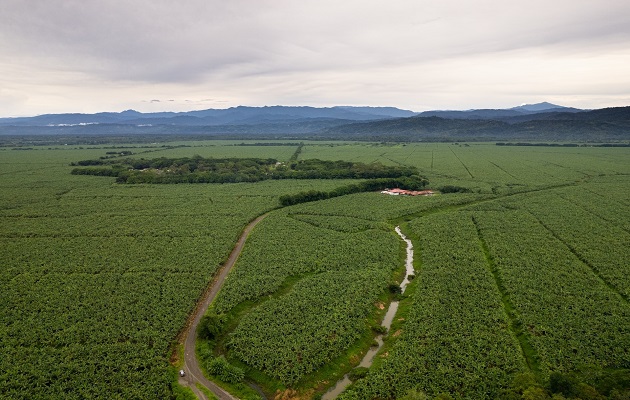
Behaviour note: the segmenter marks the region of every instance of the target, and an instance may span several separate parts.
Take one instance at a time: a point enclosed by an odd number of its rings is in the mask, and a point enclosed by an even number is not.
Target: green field
[[[174,398],[175,373],[169,362],[175,339],[217,267],[225,260],[244,226],[258,215],[274,209],[252,232],[244,251],[212,308],[226,320],[205,356],[207,363],[220,354],[271,394],[291,388],[303,398],[317,397],[353,366],[370,344],[384,304],[392,299],[387,286],[402,277],[403,244],[392,229],[398,223],[414,243],[416,275],[375,364],[340,397],[345,399],[400,398],[413,389],[433,398],[446,393],[457,399],[525,398],[536,393],[550,395],[559,372],[569,383],[565,398],[585,398],[591,388],[610,399],[629,394],[630,355],[630,149],[593,147],[514,147],[489,144],[401,144],[305,142],[298,157],[416,167],[435,190],[451,185],[470,191],[426,197],[408,197],[361,193],[280,208],[279,197],[307,190],[330,191],[353,180],[268,180],[255,183],[150,185],[114,184],[114,178],[70,174],[73,162],[105,156],[111,150],[103,146],[35,147],[31,150],[0,149],[0,397],[9,399]],[[139,157],[253,157],[289,161],[299,146],[235,146],[243,141],[202,141],[153,146],[125,145]]]

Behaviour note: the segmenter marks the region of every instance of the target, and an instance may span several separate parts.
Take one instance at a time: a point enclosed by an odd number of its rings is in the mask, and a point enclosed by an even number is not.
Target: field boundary
[[[487,267],[494,279],[495,283],[500,295],[505,314],[509,321],[509,329],[518,342],[523,356],[529,370],[539,376],[540,372],[539,356],[529,340],[529,336],[522,326],[522,322],[514,305],[511,300],[500,273],[489,250],[487,243],[482,233],[476,217],[472,216],[472,222],[475,227],[482,252],[483,252]]]
[[[528,213],[557,240],[565,246],[570,252],[574,256],[583,264],[588,267],[595,276],[607,287],[621,298],[626,304],[630,304],[630,299],[614,285],[608,281],[592,263],[584,257],[570,244],[548,226],[539,218],[531,212]]]
[[[590,209],[582,204],[580,204],[575,201],[560,194],[557,194],[557,196],[578,208],[582,209],[585,212],[598,218],[607,223],[611,224],[624,231],[630,234],[630,229],[627,228],[619,224],[616,220],[605,217],[599,214],[595,211]]]
[[[542,192],[571,186],[576,186],[577,184],[573,182],[569,182],[555,185],[546,186],[520,191],[500,195],[487,193],[478,193],[479,197],[474,199],[457,204],[449,204],[424,210],[408,214],[400,215],[391,219],[397,223],[400,223],[404,221],[410,221],[414,219],[438,213],[453,211],[466,207],[507,198],[514,196],[524,195],[532,193]]]
[[[516,180],[520,181],[522,180],[516,177],[506,170],[497,164],[491,161],[489,161],[490,163],[500,170],[505,173],[509,176]]]
[[[450,146],[448,148],[461,164],[467,172],[472,179],[476,179],[475,178],[466,165],[459,157]]]

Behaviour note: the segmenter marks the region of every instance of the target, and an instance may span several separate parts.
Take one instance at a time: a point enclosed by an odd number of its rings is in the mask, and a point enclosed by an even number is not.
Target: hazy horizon
[[[155,111],[151,111],[145,112],[133,109],[119,110],[104,110],[93,112],[79,113],[71,111],[55,113],[49,113],[52,114],[87,114],[110,113],[121,113],[131,111],[142,113],[182,113],[199,111],[203,111],[208,109],[221,110],[226,110],[231,108],[242,107],[262,108],[267,107],[309,107],[320,108],[351,107],[355,107],[359,108],[363,107],[382,108],[397,108],[404,111],[409,111],[417,113],[421,113],[425,111],[466,111],[481,110],[480,108],[462,109],[447,109],[449,108],[438,110],[411,110],[393,106],[386,105],[380,106],[354,105],[337,104],[330,106],[293,105],[283,105],[278,104],[274,105],[264,105],[260,106],[240,105],[225,107],[216,107],[200,108],[183,111],[173,111],[169,110]],[[11,116],[4,116],[0,115],[0,118],[29,118],[47,114],[33,114],[35,115]],[[534,105],[540,103],[523,103],[503,108],[504,109],[509,109],[524,106]],[[552,104],[556,106],[567,107],[561,104]],[[498,108],[487,108],[490,109],[500,109]],[[583,109],[587,111],[591,109]]]

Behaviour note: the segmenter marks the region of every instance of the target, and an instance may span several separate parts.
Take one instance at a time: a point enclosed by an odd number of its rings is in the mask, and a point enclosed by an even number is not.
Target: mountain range
[[[517,115],[500,115],[502,110],[474,110],[462,112],[460,119],[455,117],[446,118],[433,115],[427,116],[423,113],[409,118],[378,121],[367,123],[354,123],[325,129],[325,132],[331,136],[341,136],[354,139],[405,140],[446,141],[458,140],[463,141],[515,140],[558,141],[630,141],[630,107],[618,107],[593,110],[580,110],[559,108],[555,107],[549,110],[531,111]],[[466,117],[466,115],[493,114],[495,117]],[[512,112],[514,108],[503,111]]]
[[[363,107],[341,106],[323,108],[286,106],[247,107],[242,106],[225,109],[212,109],[184,112],[143,113],[133,110],[87,114],[49,114],[32,117],[0,118],[0,135],[63,134],[106,134],[123,135],[146,134],[208,135],[226,137],[281,137],[371,140],[431,141],[440,140],[564,140],[601,141],[630,140],[630,106],[595,110],[583,110],[546,103],[528,104],[505,109],[477,109],[462,111],[440,110],[417,113],[393,107]]]
[[[476,109],[464,111],[428,111],[417,114],[421,117],[432,117],[434,116],[449,119],[488,119],[510,121],[537,119],[534,115],[539,114],[544,114],[556,112],[575,113],[585,111],[580,109],[560,106],[546,102],[534,104],[527,104],[507,109]]]
[[[65,126],[95,124],[156,125],[204,126],[231,125],[235,124],[244,125],[254,125],[275,122],[294,122],[300,120],[310,120],[315,119],[349,121],[365,121],[414,116],[414,112],[391,107],[347,107],[341,106],[325,108],[308,107],[278,106],[252,107],[239,106],[226,109],[212,109],[184,112],[169,112],[143,113],[133,110],[127,110],[119,113],[111,112],[105,112],[93,114],[49,114],[32,117],[12,118],[0,118],[0,125],[25,126]]]

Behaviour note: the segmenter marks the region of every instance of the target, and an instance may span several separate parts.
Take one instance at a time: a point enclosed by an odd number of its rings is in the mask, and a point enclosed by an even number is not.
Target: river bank
[[[394,229],[399,236],[406,244],[406,259],[405,264],[406,272],[404,280],[400,285],[401,289],[402,294],[410,282],[410,276],[414,276],[413,257],[414,254],[412,242],[402,232],[399,226]],[[358,366],[359,367],[369,368],[372,364],[376,355],[380,350],[385,342],[383,340],[384,334],[380,334],[375,339],[377,346],[371,347],[362,359]],[[322,396],[322,400],[333,400],[347,388],[352,382],[347,374]],[[388,332],[398,309],[399,301],[392,301],[385,315],[381,324]]]

